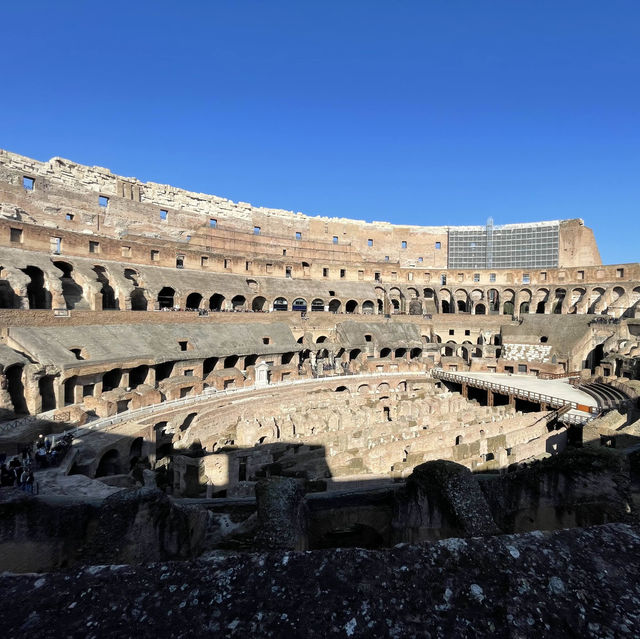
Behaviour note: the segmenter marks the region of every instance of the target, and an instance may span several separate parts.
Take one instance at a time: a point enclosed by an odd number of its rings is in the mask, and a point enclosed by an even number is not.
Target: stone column
[[[307,548],[306,529],[306,521],[303,485],[301,481],[292,478],[278,477],[270,477],[258,481],[255,488],[257,503],[258,529],[255,540],[257,547],[266,550],[303,550]]]

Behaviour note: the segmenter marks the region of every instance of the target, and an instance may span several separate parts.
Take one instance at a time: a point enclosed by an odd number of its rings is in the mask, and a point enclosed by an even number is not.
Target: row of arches
[[[333,296],[328,299],[278,296],[270,300],[266,296],[239,294],[229,297],[219,292],[206,296],[195,290],[181,298],[172,286],[163,286],[155,295],[145,288],[138,270],[128,267],[121,273],[111,274],[104,265],[86,266],[80,275],[69,261],[55,260],[52,265],[60,274],[54,278],[35,264],[14,270],[27,284],[12,286],[10,281],[0,276],[0,308],[51,309],[53,303],[59,304],[62,297],[67,309],[97,308],[108,310],[129,309],[134,310],[167,309],[181,306],[192,309],[227,310],[318,312],[322,311],[370,314],[383,313],[386,299],[391,313],[422,314],[424,301],[429,302],[428,309],[443,313],[498,314],[512,315],[535,314],[609,314],[615,317],[633,317],[640,302],[640,286],[607,285],[503,288],[422,288],[408,287],[404,290],[394,286],[387,290],[379,285],[375,287],[375,299],[343,299]],[[258,292],[259,286],[255,280],[246,280],[251,291]]]

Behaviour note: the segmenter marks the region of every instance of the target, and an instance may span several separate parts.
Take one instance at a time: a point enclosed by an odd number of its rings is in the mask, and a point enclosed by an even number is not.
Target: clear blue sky
[[[115,172],[262,205],[314,214],[417,224],[482,224],[492,215],[496,224],[580,217],[595,230],[604,263],[640,261],[640,3],[636,0],[318,0],[243,0],[110,2],[4,2],[0,27],[3,61],[0,79],[0,147],[42,160],[55,156],[107,167]]]

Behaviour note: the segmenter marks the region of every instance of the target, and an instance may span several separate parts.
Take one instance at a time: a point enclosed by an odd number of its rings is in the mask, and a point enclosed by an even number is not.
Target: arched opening
[[[287,352],[282,354],[281,362],[284,366],[290,364],[295,354],[295,352]]]
[[[18,299],[13,289],[8,281],[4,280],[0,280],[0,308],[16,308],[18,305]],[[0,267],[0,271],[2,270]]]
[[[524,314],[528,314],[529,312],[530,306],[529,302],[522,302],[520,305],[519,312],[521,315]]]
[[[411,359],[415,359],[419,358],[422,354],[422,349],[420,348],[412,348],[410,352],[410,357]]]
[[[305,299],[301,298],[295,298],[292,305],[292,309],[293,311],[302,312],[306,312],[307,310],[307,303]]]
[[[455,354],[454,347],[450,346],[445,346],[444,349],[444,356],[447,357],[453,357]]]
[[[77,376],[72,376],[64,381],[64,400],[65,406],[75,403],[75,389],[77,381]]]
[[[51,294],[45,287],[45,283],[44,274],[42,270],[34,266],[28,266],[22,270],[26,275],[30,277],[30,281],[27,287],[27,296],[30,309],[51,309]]]
[[[196,292],[191,292],[187,297],[185,302],[185,306],[188,311],[189,309],[198,310],[202,301],[203,297],[200,293]]]
[[[508,301],[504,303],[503,310],[503,314],[508,315],[513,315],[514,311],[514,305],[512,301]]]
[[[404,358],[407,352],[407,348],[397,348],[395,351],[394,355],[396,359],[399,358]]]
[[[561,314],[562,310],[563,303],[567,292],[563,289],[557,289],[555,293],[555,299],[553,303],[552,310],[552,314]]]
[[[362,313],[365,314],[374,314],[375,310],[374,304],[372,300],[367,300],[363,302],[362,307]]]
[[[536,314],[544,314],[545,312],[545,302],[544,300],[538,302],[536,308]]]
[[[466,301],[462,300],[458,300],[457,303],[457,308],[458,312],[466,313],[467,311],[467,305]]]
[[[233,311],[240,311],[245,309],[246,299],[243,295],[237,295],[232,298],[231,303]]]
[[[173,288],[169,287],[163,287],[158,294],[157,299],[159,309],[172,309],[174,306],[174,298],[175,292]]]
[[[358,303],[354,300],[351,300],[347,301],[345,306],[345,310],[347,314],[352,314],[356,312],[358,307]]]
[[[361,349],[354,349],[349,352],[349,361],[354,361],[359,357],[361,353]]]
[[[148,365],[141,365],[130,370],[129,375],[129,385],[131,388],[135,388],[145,383],[148,375],[149,367]]]
[[[170,361],[158,364],[155,366],[156,374],[156,382],[159,382],[163,380],[171,377],[174,368],[175,362]]]
[[[120,474],[122,472],[119,452],[115,449],[111,449],[102,455],[95,474],[95,478]]]
[[[491,313],[495,313],[499,312],[500,305],[499,292],[495,289],[491,289],[487,292],[487,296],[489,304],[489,310]]]
[[[103,392],[109,391],[119,387],[122,377],[122,373],[121,369],[117,368],[104,373],[102,380],[103,384]]]
[[[43,412],[56,409],[56,402],[54,388],[54,378],[50,375],[46,375],[39,379],[39,391],[41,399],[41,411]]]
[[[312,301],[311,306],[311,311],[314,312],[319,312],[324,311],[324,301],[321,299],[317,298]]]
[[[71,264],[61,261],[53,262],[54,266],[64,273],[60,278],[62,286],[62,292],[66,305],[68,309],[73,309],[84,301],[83,296],[83,288],[74,281],[72,274],[73,268]]]
[[[131,306],[131,310],[136,311],[146,311],[148,307],[148,303],[144,291],[140,288],[136,288],[130,293]]]
[[[250,354],[252,355],[247,355],[245,358],[244,365],[246,369],[250,366],[255,366],[257,359],[258,355],[256,354]]]
[[[100,292],[102,296],[102,310],[119,310],[119,303],[117,298],[116,298],[114,290],[110,284],[106,270],[103,266],[97,265],[93,267],[93,269],[97,276],[97,280],[102,286]]]
[[[24,393],[24,385],[22,377],[23,371],[23,365],[15,364],[5,369],[5,375],[7,379],[7,389],[9,393],[13,407],[14,412],[17,414],[28,414],[28,410]]]
[[[261,312],[265,310],[266,304],[266,300],[263,296],[258,296],[253,299],[252,304],[252,311],[257,312]]]
[[[341,304],[340,300],[336,299],[334,299],[330,301],[328,308],[329,312],[337,313],[340,310]]]
[[[448,301],[446,300],[442,300],[441,305],[443,315],[444,314],[446,314],[450,312],[450,306]]]
[[[225,298],[222,294],[216,293],[210,297],[209,302],[209,310],[216,311],[221,311]]]
[[[230,355],[224,359],[223,367],[226,369],[235,367],[238,362],[239,358],[237,355]]]
[[[348,392],[348,390],[346,386],[338,386],[335,390],[335,392]]]
[[[378,299],[377,302],[378,314],[383,314],[384,310],[384,303],[382,299]]]
[[[400,309],[400,304],[399,300],[395,299],[391,299],[392,312],[395,313],[399,313]]]
[[[486,308],[484,304],[480,303],[475,306],[475,314],[478,315],[482,315],[486,314]]]
[[[279,297],[274,300],[273,307],[274,311],[287,311],[288,309],[288,302],[285,298],[281,297]]]
[[[380,350],[380,358],[389,358],[391,354],[391,349],[386,347]]]
[[[213,371],[218,360],[218,357],[212,357],[206,358],[203,362],[203,378],[205,378]]]

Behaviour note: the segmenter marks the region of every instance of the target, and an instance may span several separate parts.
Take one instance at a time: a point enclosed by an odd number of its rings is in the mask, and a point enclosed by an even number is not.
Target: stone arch
[[[483,303],[479,303],[475,305],[473,312],[477,315],[485,315],[486,313],[486,308],[484,304]]]
[[[192,292],[186,297],[185,306],[186,309],[199,309],[203,299],[203,295],[197,292]]]
[[[365,384],[361,384],[357,389],[357,393],[360,394],[367,394],[371,392],[369,385]]]
[[[554,297],[551,312],[554,314],[561,314],[563,305],[566,295],[566,288],[556,288],[554,292]]]
[[[317,298],[312,300],[311,305],[311,311],[314,312],[320,312],[324,311],[324,300],[320,299],[321,298]]]
[[[328,309],[330,313],[331,312],[336,313],[340,311],[341,305],[341,301],[338,299],[332,299],[329,303]]]
[[[588,312],[593,314],[597,313],[601,311],[604,304],[604,300],[605,292],[604,288],[600,287],[594,287],[589,296],[589,307]]]
[[[234,296],[231,300],[231,304],[232,310],[236,311],[240,311],[245,309],[246,305],[246,300],[245,296],[239,294]]]
[[[261,312],[266,310],[266,305],[267,301],[265,297],[261,296],[256,296],[252,301],[251,307],[253,312]]]
[[[357,313],[358,306],[358,302],[355,300],[351,299],[346,302],[345,307],[345,312],[348,314],[352,314]]]
[[[10,309],[19,307],[19,299],[8,280],[0,279],[0,308],[6,308]],[[3,270],[0,266],[0,272]]]
[[[84,303],[83,288],[73,279],[73,267],[70,263],[63,261],[54,261],[53,265],[63,273],[60,278],[62,286],[62,292],[66,305],[67,309],[74,309],[77,305],[88,307],[88,304]]]
[[[158,294],[157,298],[158,308],[162,310],[165,308],[169,309],[173,309],[174,305],[175,295],[175,290],[171,287],[163,287]]]
[[[365,314],[373,314],[375,313],[375,309],[374,302],[371,300],[365,300],[362,305],[362,313]]]
[[[376,389],[376,393],[388,393],[390,392],[390,388],[389,383],[385,382],[383,382],[378,385]]]
[[[7,388],[13,407],[14,414],[29,414],[24,391],[23,368],[23,364],[13,364],[5,369],[4,373],[7,380]]]
[[[96,274],[98,283],[101,283],[101,288],[100,293],[102,297],[102,310],[119,310],[119,301],[110,282],[106,268],[101,265],[94,265],[93,270]]]
[[[585,297],[586,289],[581,287],[574,287],[571,291],[571,295],[569,299],[568,306],[568,313],[578,313],[579,308]]]
[[[287,311],[288,309],[288,300],[283,297],[279,297],[274,300],[273,305],[273,310],[276,311]]]
[[[455,303],[451,291],[447,289],[440,289],[439,295],[441,311],[443,314],[455,312]]]
[[[131,306],[131,310],[136,311],[146,311],[148,308],[148,302],[143,289],[139,288],[135,288],[130,295]]]
[[[515,315],[515,309],[516,295],[514,289],[505,289],[502,296],[503,300],[503,304],[502,306],[504,315]]]
[[[546,304],[548,300],[549,294],[549,289],[545,288],[540,288],[536,290],[535,295],[533,301],[535,304],[535,314],[544,314],[546,311]]]
[[[302,312],[306,312],[308,307],[307,302],[304,298],[299,297],[294,299],[292,305],[292,309],[293,311]]]
[[[223,309],[223,305],[225,301],[225,296],[219,293],[216,293],[209,297],[209,310],[216,311],[220,311]]]
[[[498,313],[500,309],[500,294],[496,288],[490,288],[487,292],[487,298],[489,313]]]
[[[44,272],[39,268],[29,264],[27,267],[21,269],[30,279],[27,289],[27,294],[29,309],[51,309],[52,297],[48,289],[46,288]]]

